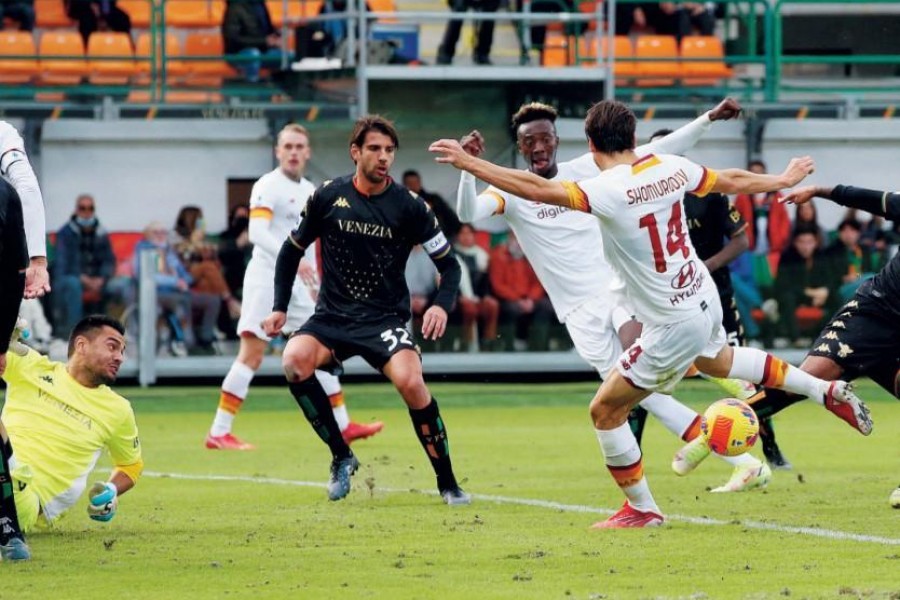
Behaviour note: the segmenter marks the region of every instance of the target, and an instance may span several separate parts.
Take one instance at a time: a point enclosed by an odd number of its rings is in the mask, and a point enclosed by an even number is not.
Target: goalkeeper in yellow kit
[[[108,451],[115,467],[108,481],[95,483],[90,489],[89,517],[99,521],[109,521],[115,514],[119,496],[132,488],[141,474],[143,463],[134,413],[129,402],[108,387],[116,378],[124,357],[124,327],[116,319],[94,314],[83,319],[73,328],[68,347],[68,359],[65,364],[53,361],[15,342],[11,345],[3,378],[8,385],[2,417],[14,455],[10,467],[19,522],[25,532],[50,525],[77,501],[87,485],[87,480],[103,450]]]

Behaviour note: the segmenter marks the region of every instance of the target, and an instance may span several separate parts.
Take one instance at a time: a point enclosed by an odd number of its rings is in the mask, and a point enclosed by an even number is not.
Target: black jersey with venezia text
[[[685,216],[688,224],[689,235],[700,259],[705,260],[718,253],[724,248],[726,241],[743,231],[747,226],[740,214],[724,194],[712,193],[701,198],[691,194],[685,194],[684,199]],[[711,273],[719,292],[720,296],[731,295],[733,292],[729,269],[727,265]]]
[[[434,214],[427,204],[404,187],[392,181],[380,194],[368,196],[358,191],[349,175],[325,183],[317,189],[306,205],[299,225],[291,234],[297,245],[306,248],[316,239],[320,240],[322,264],[322,281],[315,313],[356,323],[369,323],[397,317],[407,321],[410,317],[410,299],[405,277],[405,267],[412,248],[420,243],[433,258],[451,250]]]

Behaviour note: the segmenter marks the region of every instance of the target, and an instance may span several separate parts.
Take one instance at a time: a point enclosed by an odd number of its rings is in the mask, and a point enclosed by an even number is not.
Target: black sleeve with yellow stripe
[[[875,215],[883,216],[891,220],[900,220],[900,192],[888,192],[850,186],[837,185],[831,193],[831,199],[844,206],[864,210]]]

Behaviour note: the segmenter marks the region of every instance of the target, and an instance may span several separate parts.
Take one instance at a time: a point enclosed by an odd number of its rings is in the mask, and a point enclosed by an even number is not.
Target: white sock
[[[761,384],[766,387],[771,387],[806,396],[820,404],[824,404],[824,392],[827,387],[828,383],[790,365],[781,359],[775,356],[754,348],[742,347],[735,347],[733,351],[733,362],[728,376]]]
[[[315,375],[323,389],[330,399],[335,395],[341,393],[341,385],[338,377],[321,370],[316,370]],[[349,424],[350,420],[346,406],[342,401],[338,406],[332,405],[332,410],[339,428],[343,432]]]
[[[342,432],[346,429],[350,421],[349,416],[346,405],[342,403],[338,406],[333,406],[332,408],[334,416],[339,428]]]
[[[231,432],[234,419],[249,391],[249,387],[255,374],[254,370],[248,366],[236,360],[223,380],[219,405],[209,434],[217,437]]]
[[[682,439],[687,430],[697,417],[697,413],[671,396],[654,392],[641,401],[640,405],[663,424],[663,426],[676,436]]]
[[[608,468],[625,495],[630,505],[641,511],[650,511],[660,514],[659,508],[654,500],[643,472],[642,457],[640,448],[627,422],[613,430],[595,430]]]

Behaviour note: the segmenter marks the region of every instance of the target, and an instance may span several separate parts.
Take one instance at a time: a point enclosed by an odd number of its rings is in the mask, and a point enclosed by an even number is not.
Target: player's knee
[[[288,380],[293,382],[306,380],[314,375],[315,369],[314,357],[312,353],[306,352],[301,349],[292,349],[286,348],[282,357],[282,365],[285,375]]]
[[[412,372],[407,372],[394,377],[393,382],[398,391],[405,400],[416,399],[425,396],[428,392],[425,385],[424,380],[420,373]]]

